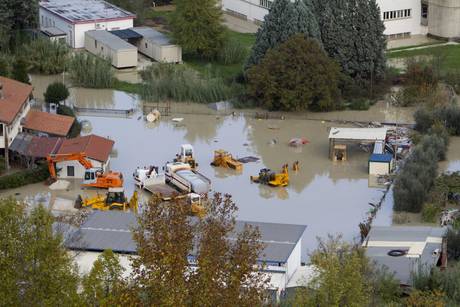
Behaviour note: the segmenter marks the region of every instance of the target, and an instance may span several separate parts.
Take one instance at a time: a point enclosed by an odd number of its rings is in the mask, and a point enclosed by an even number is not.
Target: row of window
[[[383,20],[388,20],[406,18],[410,18],[411,16],[411,9],[402,9],[404,10],[387,11],[383,13]]]
[[[271,0],[259,0],[259,5],[263,7],[268,9],[271,8],[271,5],[272,7],[273,1]]]

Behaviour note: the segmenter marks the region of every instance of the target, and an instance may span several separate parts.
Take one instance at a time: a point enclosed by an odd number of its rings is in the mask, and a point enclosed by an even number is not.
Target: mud
[[[238,218],[245,220],[308,225],[303,240],[303,258],[316,247],[316,238],[332,234],[341,234],[350,241],[359,237],[358,224],[365,219],[372,203],[379,202],[383,189],[370,187],[367,169],[368,154],[356,146],[349,149],[347,162],[334,163],[328,159],[328,128],[337,125],[323,120],[349,120],[391,122],[412,122],[412,109],[397,109],[384,103],[379,103],[367,111],[351,111],[324,113],[307,113],[298,115],[298,119],[278,120],[258,120],[247,114],[258,110],[237,110],[234,116],[217,114],[204,105],[190,104],[173,104],[173,113],[156,123],[146,123],[142,108],[142,102],[135,96],[116,91],[72,88],[70,100],[80,107],[117,108],[133,108],[137,110],[131,118],[117,118],[86,116],[78,117],[91,123],[93,133],[115,139],[115,151],[110,163],[111,169],[124,172],[126,193],[130,197],[135,189],[132,174],[136,167],[152,165],[162,166],[173,159],[181,144],[190,143],[195,149],[200,171],[211,179],[214,191],[232,194],[239,208]],[[69,191],[50,191],[43,183],[1,193],[0,196],[20,194],[15,196],[27,199],[33,203],[44,202],[52,207],[58,198],[58,208],[69,207],[69,200],[74,200],[78,194],[94,195],[97,191],[81,190],[77,182],[73,182]],[[294,161],[300,161],[300,171],[296,173],[290,170],[290,185],[285,188],[273,188],[249,182],[249,176],[258,174],[259,169],[267,167],[279,171],[285,162],[291,167]],[[235,157],[254,156],[261,158],[259,162],[245,164],[242,174],[210,167],[213,151],[218,149],[229,150]],[[392,224],[392,208],[384,205],[378,216],[379,224]],[[36,76],[32,79],[36,93],[41,93],[51,77],[44,78]],[[310,144],[297,148],[288,147],[288,141],[295,137],[303,137],[309,140]],[[171,122],[172,117],[184,117],[181,123]],[[142,193],[141,198],[144,202],[148,196]]]

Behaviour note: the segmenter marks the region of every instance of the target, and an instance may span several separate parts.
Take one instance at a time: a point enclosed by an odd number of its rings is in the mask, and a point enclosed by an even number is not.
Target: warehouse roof
[[[63,139],[55,137],[42,137],[36,136],[29,134],[23,133],[19,133],[15,138],[10,146],[10,150],[15,152],[21,155],[26,156],[37,158],[46,158],[47,155],[56,153],[62,143]]]
[[[31,94],[33,89],[31,85],[27,84],[14,80],[0,76],[0,84],[3,86],[2,95],[0,98],[0,122],[8,124],[12,123]]]
[[[66,154],[83,152],[86,153],[87,157],[98,161],[104,162],[108,161],[110,153],[112,150],[114,143],[112,140],[95,135],[90,135],[86,136],[69,139],[65,139],[62,144],[57,154]]]
[[[52,135],[59,136],[67,136],[76,118],[69,116],[55,114],[34,110],[30,110],[24,120],[23,127],[26,129],[32,130],[45,133]]]
[[[131,29],[136,32],[146,39],[158,45],[165,46],[174,45],[168,36],[149,27],[135,27]]]
[[[114,5],[104,1],[98,0],[43,0],[39,2],[40,7],[72,23],[83,23],[103,21],[107,21],[129,19],[134,19],[135,15]]]
[[[387,128],[358,128],[332,127],[329,134],[329,139],[355,140],[367,140],[371,141],[380,140],[385,140],[387,133]]]
[[[137,221],[135,215],[131,213],[112,211],[94,211],[82,225],[78,231],[66,242],[66,246],[71,249],[91,251],[102,251],[106,249],[111,249],[116,252],[132,254],[136,253],[136,244],[132,238],[131,229],[137,225]],[[303,225],[295,225],[251,222],[237,221],[234,233],[229,235],[229,240],[236,240],[236,235],[244,229],[245,224],[258,227],[262,237],[261,240],[265,245],[265,249],[262,253],[260,261],[275,262],[286,262],[296,245],[301,239],[306,227]]]
[[[103,30],[93,30],[85,32],[85,35],[87,35],[97,41],[106,45],[112,49],[113,50],[119,51],[124,50],[134,50],[138,51],[136,47],[130,44],[119,37],[107,31]]]
[[[366,248],[366,255],[373,261],[380,265],[386,266],[390,271],[395,273],[395,277],[400,280],[401,284],[407,285],[411,285],[411,274],[421,267],[433,267],[438,263],[442,246],[442,239],[445,234],[445,229],[436,227],[415,227],[393,226],[389,227],[381,226],[373,226],[362,246]],[[404,254],[397,256],[393,256],[388,253],[392,251],[403,251]]]

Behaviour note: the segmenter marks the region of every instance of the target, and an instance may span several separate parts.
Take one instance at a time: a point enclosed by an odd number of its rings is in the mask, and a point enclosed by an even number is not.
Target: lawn
[[[445,72],[455,70],[460,70],[460,45],[443,45],[443,46],[423,48],[424,49],[408,50],[404,50],[395,52],[387,53],[387,57],[391,59],[398,58],[408,58],[418,56],[424,56],[429,57],[440,56],[442,60],[441,63],[441,69]]]

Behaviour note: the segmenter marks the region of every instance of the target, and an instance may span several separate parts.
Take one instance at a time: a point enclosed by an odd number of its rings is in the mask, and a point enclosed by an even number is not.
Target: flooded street
[[[298,115],[299,119],[277,120],[258,120],[237,109],[235,116],[205,115],[215,113],[205,105],[187,104],[173,104],[172,116],[164,117],[157,123],[147,123],[142,112],[142,103],[137,96],[111,90],[99,90],[72,88],[69,100],[78,107],[136,109],[134,115],[129,118],[93,116],[79,116],[79,120],[88,120],[93,130],[87,132],[110,138],[116,142],[110,165],[112,170],[124,173],[126,194],[131,196],[135,188],[132,174],[136,167],[153,165],[162,166],[173,159],[181,144],[189,143],[194,146],[199,166],[199,171],[211,179],[213,191],[232,194],[239,208],[238,218],[244,220],[308,225],[303,241],[303,258],[316,247],[316,238],[332,234],[342,234],[347,239],[351,240],[359,236],[358,224],[365,219],[370,208],[369,203],[380,201],[383,189],[370,187],[367,168],[369,154],[356,147],[349,148],[349,161],[334,163],[328,159],[328,128],[337,124],[321,121],[330,119],[412,123],[412,109],[395,109],[381,102],[367,111],[349,111],[325,113],[307,113]],[[96,191],[80,190],[77,183],[73,183],[71,191],[52,192],[42,184],[38,184],[15,190],[4,192],[0,195],[13,195],[18,191],[21,197],[35,198],[38,193],[41,201],[52,204],[57,199],[66,199],[68,208],[78,194],[94,194]],[[300,170],[297,174],[290,170],[290,185],[285,188],[275,188],[251,183],[249,177],[258,174],[259,169],[267,167],[280,172],[283,164],[288,163],[291,168],[293,161],[300,161]],[[259,162],[245,164],[240,174],[210,166],[214,152],[217,148],[227,150],[236,157],[254,156],[261,158]],[[33,76],[32,80],[35,88],[35,95],[39,101],[47,84],[63,76],[45,77]],[[305,137],[310,143],[300,148],[288,147],[288,141],[295,137]],[[388,208],[379,214],[379,223],[391,224],[392,209]],[[183,121],[179,123],[172,122],[172,117],[183,117]]]

